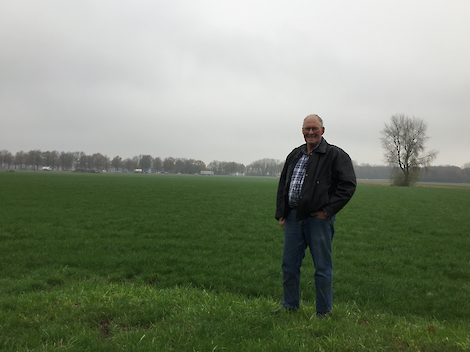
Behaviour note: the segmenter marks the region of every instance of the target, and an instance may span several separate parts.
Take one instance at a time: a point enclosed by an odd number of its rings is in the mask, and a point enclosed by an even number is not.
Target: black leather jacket
[[[312,212],[324,210],[330,218],[341,210],[348,202],[354,194],[356,186],[356,178],[351,159],[347,153],[340,148],[329,144],[323,138],[320,146],[314,150],[309,158],[305,176],[301,191],[301,196],[297,209],[297,220],[302,220],[308,218]],[[291,209],[288,204],[288,194],[291,180],[294,168],[301,156],[303,145],[294,149],[287,157],[280,178],[277,194],[276,219],[285,218]]]

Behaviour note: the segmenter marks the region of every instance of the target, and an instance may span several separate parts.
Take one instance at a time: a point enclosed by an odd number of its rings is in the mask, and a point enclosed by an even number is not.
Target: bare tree
[[[169,173],[173,173],[175,168],[175,158],[171,157],[167,157],[169,158],[165,158],[163,162],[163,167],[164,171]]]
[[[382,136],[381,141],[383,147],[385,151],[385,160],[392,168],[391,180],[394,185],[405,186],[409,186],[415,184],[419,179],[419,168],[426,167],[436,158],[438,151],[432,151],[428,152],[423,155],[425,142],[429,137],[426,136],[427,125],[424,120],[414,117],[411,118],[402,114],[396,114],[391,117],[391,121],[389,125],[385,124],[384,128],[381,132]]]
[[[87,168],[87,159],[88,159],[87,155],[83,152],[77,152],[75,153],[76,167],[77,169],[86,170]]]
[[[207,165],[207,169],[212,171],[217,175],[240,175],[245,173],[246,168],[244,164],[234,163],[236,162],[231,162],[219,161],[215,160],[213,161]]]
[[[190,166],[190,171],[187,173],[198,173],[198,174],[202,171],[206,170],[206,166],[204,162],[200,160],[195,160],[191,159],[189,160]]]
[[[132,158],[127,158],[121,162],[123,163],[121,164],[124,170],[126,170],[126,172],[133,172],[138,166],[139,161],[139,157],[135,156]]]
[[[26,155],[24,151],[20,151],[16,153],[14,157],[13,164],[17,167],[15,168],[21,169],[25,166],[26,162]]]
[[[107,170],[109,167],[109,157],[105,156],[100,153],[96,153],[91,156],[90,162],[91,168],[98,171]]]
[[[37,170],[39,169],[39,165],[40,167],[43,163],[43,153],[39,150],[30,150],[26,155],[26,161],[29,166],[31,166]]]
[[[120,165],[121,167],[122,159],[122,158],[118,156],[117,156],[113,158],[111,162],[111,166],[115,169],[116,172],[119,171]]]
[[[158,172],[162,170],[162,163],[163,163],[160,157],[155,157],[157,158],[153,159],[152,166],[153,171]]]
[[[58,151],[45,151],[47,152],[43,152],[42,155],[44,166],[48,166],[52,168],[53,169],[55,169],[57,164],[59,160],[59,155],[60,155]]]
[[[7,150],[1,150],[0,153],[0,163],[2,167],[10,168],[10,164],[11,165],[13,161],[13,157],[12,153]]]
[[[177,173],[184,173],[185,161],[186,160],[182,159],[179,158],[175,160],[174,168],[174,172]]]
[[[61,152],[59,157],[59,161],[61,166],[61,168],[63,171],[72,169],[73,164],[74,160],[74,154],[71,152]]]
[[[149,155],[141,155],[139,162],[139,165],[141,169],[149,171],[151,169],[152,161],[152,157]]]
[[[247,175],[254,176],[278,176],[281,174],[284,163],[278,160],[265,158],[261,160],[256,161],[250,164],[246,167],[246,171]]]

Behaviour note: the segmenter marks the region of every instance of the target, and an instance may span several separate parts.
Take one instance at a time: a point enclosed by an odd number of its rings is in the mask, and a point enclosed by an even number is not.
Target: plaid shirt
[[[300,199],[301,191],[305,176],[307,167],[307,163],[311,154],[315,151],[321,143],[321,141],[313,150],[310,154],[307,154],[307,149],[306,144],[302,149],[302,155],[298,161],[293,171],[293,172],[290,184],[289,193],[289,206],[293,208],[299,205],[298,204]]]

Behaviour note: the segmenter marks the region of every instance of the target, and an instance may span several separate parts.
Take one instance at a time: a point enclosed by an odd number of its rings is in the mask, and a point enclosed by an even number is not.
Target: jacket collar
[[[322,137],[321,141],[320,141],[319,145],[316,146],[312,152],[325,153],[326,153],[327,145],[328,144],[326,140]],[[306,144],[302,145],[300,149],[302,153],[307,154],[307,144],[305,143]]]

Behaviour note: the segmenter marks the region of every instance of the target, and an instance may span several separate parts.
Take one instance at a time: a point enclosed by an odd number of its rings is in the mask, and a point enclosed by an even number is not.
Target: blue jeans
[[[296,210],[292,209],[286,218],[284,234],[284,245],[282,261],[284,294],[282,305],[288,308],[294,309],[299,308],[300,298],[300,284],[301,270],[300,270],[307,246],[309,246],[315,268],[316,312],[328,312],[332,310],[333,282],[333,275],[332,252],[331,245],[334,233],[334,216],[329,220],[324,220],[320,219],[316,216],[311,216],[307,219],[296,222]]]

